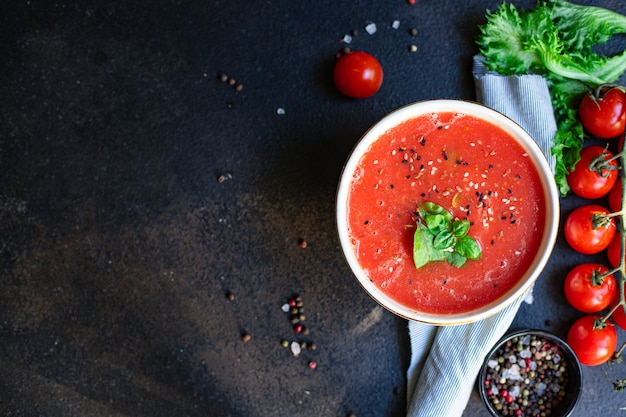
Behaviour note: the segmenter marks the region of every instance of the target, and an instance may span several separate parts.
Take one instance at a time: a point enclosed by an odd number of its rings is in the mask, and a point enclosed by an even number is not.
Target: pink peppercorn
[[[317,363],[315,361],[311,361],[308,363],[308,367],[311,369],[315,369],[317,367]]]
[[[298,323],[296,324],[295,324],[293,328],[296,333],[301,333],[303,329],[303,328],[302,324]]]

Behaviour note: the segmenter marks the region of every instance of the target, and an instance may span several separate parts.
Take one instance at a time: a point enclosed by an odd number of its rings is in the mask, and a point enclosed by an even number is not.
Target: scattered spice
[[[294,357],[299,357],[299,356],[301,352],[301,347],[299,343],[294,341],[294,342],[291,343],[290,348],[292,353]]]
[[[234,87],[237,92],[242,91],[243,87],[242,83],[236,81],[233,77],[229,77],[227,74],[223,73],[219,73],[218,76],[218,80],[223,83],[225,83],[229,85]]]
[[[245,332],[241,335],[241,338],[243,342],[249,342],[251,339],[251,335],[249,333]]]
[[[304,238],[300,238],[298,241],[298,243],[299,247],[303,249],[307,247],[307,242]]]
[[[412,28],[409,30],[409,34],[412,36],[416,36],[417,34],[417,30],[416,28]]]
[[[229,291],[227,291],[225,295],[226,297],[229,301],[233,301],[235,298],[235,296],[233,292]]]
[[[410,45],[409,48],[409,52],[414,53],[412,52],[416,52],[418,48],[417,47],[416,45]]]
[[[221,183],[226,181],[232,179],[232,174],[228,173],[223,173],[225,174],[221,174],[217,177],[217,181]]]
[[[301,337],[309,335],[310,331],[303,323],[306,319],[303,299],[297,295],[293,295],[281,308],[282,311],[289,314],[288,318],[290,323],[292,324],[292,329],[299,338],[300,339],[290,342],[285,339],[281,340],[281,344],[284,348],[289,346],[294,357],[299,357],[303,350],[315,351],[317,348],[316,343]],[[311,361],[308,366],[311,367],[311,363],[314,363],[313,367],[317,367],[317,363]]]

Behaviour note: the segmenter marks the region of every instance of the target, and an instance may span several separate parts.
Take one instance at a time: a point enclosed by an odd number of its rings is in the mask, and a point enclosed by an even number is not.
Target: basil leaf
[[[433,247],[436,249],[445,250],[450,248],[455,245],[456,239],[449,230],[443,230],[436,235],[433,241]]]
[[[469,220],[457,220],[453,222],[452,221],[451,230],[452,234],[456,237],[459,238],[463,236],[467,235],[468,232],[470,227],[470,223]]]
[[[433,244],[435,236],[431,233],[426,226],[421,223],[417,223],[417,227],[414,236],[413,258],[415,266],[418,269],[426,264],[426,263],[434,261],[441,261],[445,259],[444,251],[436,249]]]
[[[419,269],[430,261],[430,257],[426,234],[428,231],[424,234],[423,226],[418,222],[414,235],[413,258],[416,269]]]
[[[425,233],[426,237],[427,249],[428,247],[430,261],[442,261],[445,259],[445,255],[444,251],[439,249],[435,247],[434,243],[435,237],[434,235],[427,231],[426,227],[424,225],[424,229],[428,232]]]
[[[453,250],[462,256],[474,260],[480,259],[482,255],[481,250],[478,244],[472,237],[468,236],[465,236],[458,238]]]
[[[438,214],[432,215],[426,215],[424,219],[426,225],[430,231],[434,235],[438,235],[441,231],[449,229],[450,223],[446,219],[444,215]]]
[[[456,252],[446,252],[446,259],[449,264],[458,268],[462,267],[466,262],[467,258],[461,255]]]
[[[424,220],[427,215],[443,215],[446,221],[451,222],[453,218],[450,212],[449,212],[443,207],[435,203],[429,202],[425,202],[418,205],[418,213]]]

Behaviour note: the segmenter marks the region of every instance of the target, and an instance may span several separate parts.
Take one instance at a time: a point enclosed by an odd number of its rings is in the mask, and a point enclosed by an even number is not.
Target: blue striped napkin
[[[532,288],[525,297],[521,297],[496,315],[477,322],[455,326],[438,327],[409,320],[408,326],[411,348],[411,359],[407,373],[407,417],[454,417],[461,416],[466,406],[485,356],[509,328],[524,298],[530,299]],[[550,152],[553,134],[557,131],[546,80],[539,75],[503,76],[487,71],[480,56],[475,56],[473,70],[477,101],[506,115],[522,126],[536,141],[554,171],[554,159]]]

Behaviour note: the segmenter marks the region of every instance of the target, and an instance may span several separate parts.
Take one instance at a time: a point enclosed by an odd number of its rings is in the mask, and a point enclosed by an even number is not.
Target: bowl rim
[[[340,177],[336,195],[336,225],[342,251],[351,271],[364,290],[378,303],[391,312],[405,319],[436,325],[455,325],[473,322],[489,317],[501,311],[527,292],[542,272],[550,257],[557,238],[560,214],[559,209],[559,194],[551,168],[537,143],[519,124],[503,114],[478,102],[460,99],[429,99],[408,104],[392,111],[372,125],[357,141],[343,167]],[[359,264],[350,242],[347,221],[347,201],[352,174],[363,154],[377,138],[391,128],[420,115],[436,112],[458,112],[481,118],[501,127],[508,132],[521,144],[531,158],[538,172],[543,187],[546,206],[545,226],[538,252],[523,278],[513,288],[491,303],[473,310],[456,314],[442,315],[431,314],[407,307],[390,298],[371,282]]]
[[[514,331],[506,334],[500,340],[499,339],[485,356],[482,363],[477,379],[479,394],[483,402],[490,413],[494,417],[502,417],[491,405],[487,397],[483,381],[485,376],[488,361],[494,354],[504,343],[513,338],[525,335],[537,335],[551,340],[557,343],[562,350],[564,350],[575,370],[575,376],[576,391],[573,400],[566,410],[562,417],[570,416],[580,399],[582,391],[583,381],[583,371],[582,366],[575,353],[565,340],[555,334],[545,330],[529,328]]]

